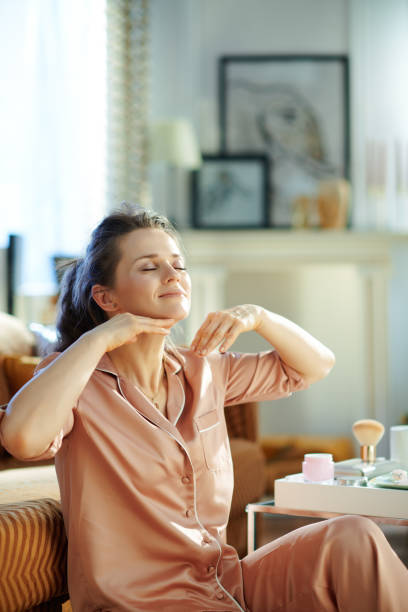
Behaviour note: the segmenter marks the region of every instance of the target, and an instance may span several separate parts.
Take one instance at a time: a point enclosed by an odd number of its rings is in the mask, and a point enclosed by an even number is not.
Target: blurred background
[[[275,433],[349,436],[354,419],[377,418],[387,426],[403,422],[408,412],[406,397],[408,261],[408,0],[91,0],[0,0],[1,76],[0,115],[0,239],[1,261],[0,308],[29,325],[33,323],[52,331],[58,287],[55,258],[81,255],[90,232],[103,215],[126,199],[168,214],[180,230],[188,253],[194,293],[191,317],[180,332],[181,341],[188,342],[208,311],[242,302],[258,303],[296,321],[332,348],[338,359],[332,374],[305,394],[261,406],[260,429],[262,436]],[[259,350],[267,347],[254,333],[238,339],[236,350]],[[379,450],[388,454],[386,435]]]

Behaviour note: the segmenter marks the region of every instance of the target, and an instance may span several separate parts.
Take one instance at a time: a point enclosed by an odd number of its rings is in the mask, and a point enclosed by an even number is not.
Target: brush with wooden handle
[[[365,463],[374,464],[376,457],[376,446],[381,439],[384,433],[384,426],[378,421],[371,419],[363,419],[355,422],[352,427],[353,433],[360,445],[360,452],[362,461]]]

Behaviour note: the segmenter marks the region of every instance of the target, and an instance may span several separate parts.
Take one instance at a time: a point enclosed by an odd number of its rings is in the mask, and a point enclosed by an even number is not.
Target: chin
[[[183,320],[187,318],[188,317],[190,312],[190,308],[186,309],[182,308],[175,308],[174,310],[168,309],[170,310],[166,310],[166,312],[161,315],[159,315],[159,318],[163,317],[164,318],[168,318],[175,319],[177,323],[178,322]]]
[[[170,318],[174,319],[178,322],[183,320],[187,318],[189,315],[189,311],[185,311],[181,313],[179,312],[171,314],[164,315],[164,318]]]
[[[164,308],[162,307],[158,316],[158,318],[170,318],[180,321],[185,319],[189,316],[191,306],[189,301],[184,300],[177,303],[170,304],[166,304]]]

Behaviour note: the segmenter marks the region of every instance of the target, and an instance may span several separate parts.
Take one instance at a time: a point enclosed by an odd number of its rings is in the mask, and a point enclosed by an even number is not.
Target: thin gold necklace
[[[144,394],[151,402],[156,408],[156,409],[160,411],[160,407],[159,403],[157,399],[162,391],[162,389],[160,383],[159,384],[159,389],[157,393],[152,396],[149,394],[142,388],[142,391]],[[160,382],[164,382],[163,381],[166,377],[166,372],[164,367],[162,363],[162,370],[163,370],[162,374],[162,378]]]

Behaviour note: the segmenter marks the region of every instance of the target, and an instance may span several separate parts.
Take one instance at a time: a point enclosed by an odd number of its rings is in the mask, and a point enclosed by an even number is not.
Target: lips
[[[181,291],[177,290],[173,290],[175,291],[169,291],[160,295],[159,297],[170,297],[185,296],[185,293]]]

